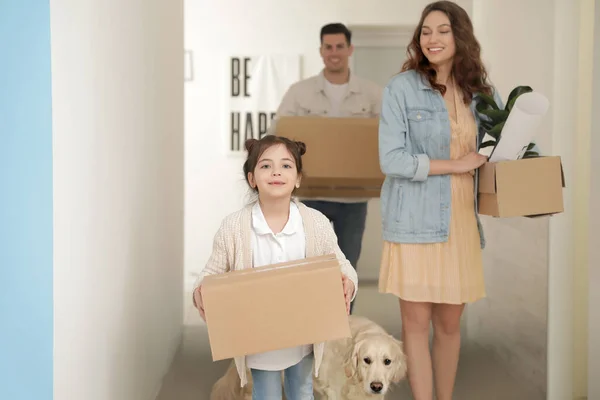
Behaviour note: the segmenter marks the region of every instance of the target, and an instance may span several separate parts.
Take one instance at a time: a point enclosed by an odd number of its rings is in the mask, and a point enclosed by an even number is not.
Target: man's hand
[[[350,314],[350,308],[351,300],[353,296],[355,289],[354,283],[344,275],[342,273],[342,280],[345,299],[347,311],[348,314]]]
[[[195,304],[194,303],[195,306],[199,311],[201,317],[205,322],[206,320],[205,314],[201,291],[201,286],[197,288],[196,288],[193,295]]]

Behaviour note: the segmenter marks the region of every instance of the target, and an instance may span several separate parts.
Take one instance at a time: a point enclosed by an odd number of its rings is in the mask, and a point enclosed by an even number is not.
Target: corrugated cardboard
[[[344,298],[340,266],[334,254],[290,262],[208,276],[203,280],[202,291],[213,361],[325,341],[351,337]]]
[[[378,128],[379,120],[375,118],[339,118],[309,117],[283,117],[277,122],[276,129],[277,135],[304,142],[307,146],[307,152],[303,157],[304,175],[298,195],[304,197],[379,197],[384,178],[380,168],[378,146]]]
[[[560,157],[553,156],[549,157],[540,157],[494,163],[486,163],[479,170],[478,200],[479,214],[497,217],[514,217],[523,216],[532,217],[560,213],[564,211],[562,188],[565,184]]]

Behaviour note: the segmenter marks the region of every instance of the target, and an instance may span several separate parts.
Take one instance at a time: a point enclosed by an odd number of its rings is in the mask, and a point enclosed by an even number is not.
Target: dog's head
[[[403,351],[402,343],[390,335],[384,334],[376,334],[367,336],[355,342],[346,358],[345,372],[347,377],[355,379],[362,384],[365,394],[370,395],[386,395],[391,383],[398,383],[405,377],[407,369],[406,357]]]

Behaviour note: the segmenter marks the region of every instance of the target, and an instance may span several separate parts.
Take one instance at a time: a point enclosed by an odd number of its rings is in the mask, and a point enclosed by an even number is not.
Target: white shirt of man
[[[341,117],[341,107],[344,99],[348,93],[348,83],[342,84],[334,84],[326,80],[325,83],[325,93],[328,99],[330,99],[331,103],[330,117]]]

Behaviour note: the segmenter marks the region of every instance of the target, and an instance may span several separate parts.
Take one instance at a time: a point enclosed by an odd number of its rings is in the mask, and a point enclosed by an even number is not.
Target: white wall
[[[551,148],[553,154],[561,155],[566,179],[569,184],[564,191],[565,213],[550,219],[549,256],[548,383],[548,400],[561,400],[574,397],[573,373],[574,353],[573,305],[574,301],[574,286],[573,265],[575,261],[574,250],[574,235],[573,211],[575,178],[575,141],[571,132],[577,131],[577,111],[578,83],[577,75],[578,65],[579,4],[570,0],[555,0],[554,19],[554,36],[555,44],[553,57],[554,67],[554,94],[552,142]]]
[[[395,0],[375,0],[368,2],[356,0],[307,0],[299,2],[268,0],[225,0],[215,1],[185,0],[185,48],[194,51],[196,80],[185,84],[186,130],[186,188],[185,249],[186,281],[189,289],[194,279],[193,275],[203,268],[209,256],[213,237],[222,218],[242,206],[246,189],[241,171],[243,158],[226,156],[226,123],[223,112],[223,99],[228,93],[228,57],[235,54],[301,54],[303,58],[303,73],[305,77],[318,73],[323,65],[318,52],[320,27],[326,23],[341,22],[350,25],[415,25],[428,0],[399,1]],[[470,11],[473,0],[459,0],[460,4]]]
[[[574,256],[573,270],[574,286],[573,294],[574,344],[573,362],[574,390],[574,399],[581,399],[586,398],[588,390],[588,318],[589,237],[590,185],[591,174],[590,165],[590,158],[592,154],[590,146],[592,127],[593,104],[592,106],[593,92],[590,83],[593,79],[594,57],[594,0],[581,0],[579,12],[580,19],[579,44],[578,84],[577,123],[578,127],[575,137],[575,155],[574,170],[578,172],[574,176],[573,194]]]
[[[487,298],[468,307],[468,338],[490,350],[499,358],[515,378],[525,382],[539,393],[540,398],[545,398],[547,380],[546,361],[547,350],[548,270],[548,241],[549,229],[547,219],[498,219],[482,217],[487,239],[487,247],[484,253],[484,263]],[[477,36],[482,46],[482,54],[491,79],[505,101],[512,88],[521,85],[528,85],[546,95],[553,102],[553,71],[551,66],[554,49],[554,39],[546,32],[552,32],[554,13],[552,5],[539,7],[546,0],[526,1],[520,2],[520,14],[535,16],[531,18],[516,19],[514,9],[507,6],[506,1],[475,0],[473,18]],[[551,116],[544,121],[537,141],[545,152],[550,151],[552,120]],[[532,41],[536,41],[536,46],[531,46]]]
[[[183,211],[183,1],[137,0],[51,0],[54,168],[54,219],[55,399],[118,400],[149,400],[154,399],[180,340],[182,319]]]
[[[551,106],[549,118],[542,125],[538,142],[545,154],[561,155],[568,187],[564,191],[566,212],[547,221],[509,220],[485,220],[488,234],[495,236],[486,255],[491,262],[486,265],[493,277],[502,276],[503,280],[489,282],[500,296],[487,303],[488,309],[480,310],[480,320],[489,318],[490,314],[502,317],[496,327],[486,327],[501,339],[499,348],[517,356],[516,365],[524,358],[532,362],[536,357],[544,359],[543,344],[538,343],[546,317],[540,307],[547,286],[548,315],[547,324],[547,370],[530,371],[532,383],[537,386],[543,381],[547,381],[548,399],[572,399],[573,342],[572,311],[573,274],[572,233],[573,134],[577,128],[576,107],[577,83],[579,16],[577,3],[569,0],[529,0],[525,1],[487,0],[475,0],[474,5],[474,20],[492,80],[505,98],[514,86],[526,84],[548,96]],[[547,260],[547,281],[543,270],[545,266],[543,260]],[[476,321],[469,313],[470,325]],[[548,375],[540,380],[540,373]]]
[[[600,229],[600,214],[597,209],[600,202],[600,181],[596,173],[600,170],[600,112],[600,64],[600,0],[595,0],[595,16],[593,61],[593,81],[591,90],[593,94],[593,108],[591,144],[590,148],[591,160],[590,170],[594,172],[590,181],[589,238],[595,237]],[[600,302],[600,247],[596,238],[594,244],[589,247],[589,315],[588,321],[589,327],[588,339],[589,343],[588,356],[588,400],[600,399],[600,381],[598,371],[600,371],[600,310],[598,306]]]

